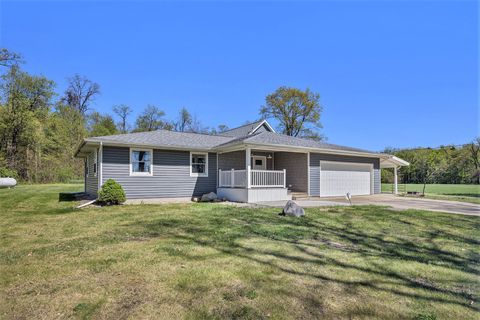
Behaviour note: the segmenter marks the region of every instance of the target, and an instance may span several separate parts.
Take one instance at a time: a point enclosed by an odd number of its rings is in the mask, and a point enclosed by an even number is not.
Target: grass
[[[307,210],[304,218],[279,217],[277,209],[239,208],[216,204],[139,205],[72,210],[74,203],[58,202],[58,192],[82,189],[77,185],[31,185],[0,191],[0,318],[148,319],[296,319],[315,318],[338,319],[478,319],[479,305],[479,240],[480,218],[476,217],[417,211],[396,212],[380,207],[337,207]]]
[[[460,201],[474,203],[480,203],[480,185],[456,184],[427,184],[425,189],[425,193],[427,198]],[[412,191],[423,192],[423,184],[406,184],[406,191]],[[382,191],[387,192],[392,192],[392,184],[387,184],[383,183],[382,186]],[[399,187],[399,190],[403,191],[404,190]]]

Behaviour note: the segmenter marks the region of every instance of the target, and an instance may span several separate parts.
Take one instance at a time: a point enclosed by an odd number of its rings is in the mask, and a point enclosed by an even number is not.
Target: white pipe
[[[82,208],[92,204],[98,200],[99,199],[96,199],[92,200],[86,203],[80,205],[75,208]]]

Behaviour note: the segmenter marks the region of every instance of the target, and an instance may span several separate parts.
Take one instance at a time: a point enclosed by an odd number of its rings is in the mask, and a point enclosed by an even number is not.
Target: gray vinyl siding
[[[243,150],[239,150],[241,151],[237,151],[231,152],[218,154],[218,169],[221,170],[229,170],[233,169],[238,170],[245,170],[246,166],[245,161],[245,151]]]
[[[380,194],[381,192],[381,170],[378,166],[376,169],[374,165],[374,194]]]
[[[287,188],[290,184],[292,186],[290,189],[297,192],[308,192],[308,179],[307,158],[307,154],[299,153],[279,152],[275,152],[275,170],[281,170],[286,169],[286,180]]]
[[[89,171],[88,169],[89,174],[85,176],[85,191],[89,194],[96,196],[98,191],[98,171],[96,175],[94,173],[94,168],[95,152],[92,152],[87,155],[88,161],[86,161],[85,166],[88,162],[89,167]],[[97,163],[97,171],[98,169],[98,161]]]
[[[218,159],[219,164],[218,169],[223,170],[229,170],[233,169],[238,170],[246,170],[245,157],[245,150],[241,150],[237,151],[219,154]],[[253,150],[251,152],[251,156],[262,156],[266,157],[266,170],[273,170],[274,160],[274,152],[265,152]],[[271,159],[268,159],[268,155],[272,155]],[[253,163],[252,166],[253,169]]]
[[[329,161],[353,162],[360,163],[373,163],[374,169],[373,176],[374,174],[374,193],[376,194],[381,192],[380,173],[380,161],[378,158],[358,157],[352,156],[334,155],[328,154],[310,153],[310,195],[315,196],[320,196],[320,160]]]
[[[130,176],[130,148],[116,147],[103,146],[103,158],[102,177],[104,182],[108,179],[113,179],[122,185],[126,193],[128,199],[155,198],[170,198],[199,196],[205,193],[216,191],[216,181],[217,155],[214,153],[208,153],[208,177],[190,177],[190,153],[186,151],[160,150],[153,149],[153,176]]]

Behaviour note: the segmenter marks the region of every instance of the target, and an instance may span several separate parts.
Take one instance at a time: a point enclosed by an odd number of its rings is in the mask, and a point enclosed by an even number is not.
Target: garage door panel
[[[371,193],[371,178],[372,164],[322,161],[320,163],[320,196],[343,196],[348,192],[353,195],[367,195]]]
[[[365,163],[355,163],[341,162],[325,161],[321,161],[321,169],[327,171],[344,171],[349,172],[353,170],[357,171],[366,172],[370,172],[371,168],[371,164]]]

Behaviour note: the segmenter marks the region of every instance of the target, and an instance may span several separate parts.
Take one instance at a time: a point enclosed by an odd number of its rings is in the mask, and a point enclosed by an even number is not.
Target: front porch
[[[232,169],[225,171],[219,170],[219,186],[217,189],[217,193],[220,198],[225,198],[230,201],[241,202],[255,202],[268,201],[289,200],[293,199],[286,187],[286,169],[280,170],[238,170]]]
[[[238,150],[219,154],[218,163],[219,163],[217,195],[221,198],[225,198],[231,201],[242,202],[251,202],[291,200],[292,198],[291,191],[308,193],[307,173],[308,167],[308,160],[307,153],[300,153],[264,150],[246,148],[243,150]]]

